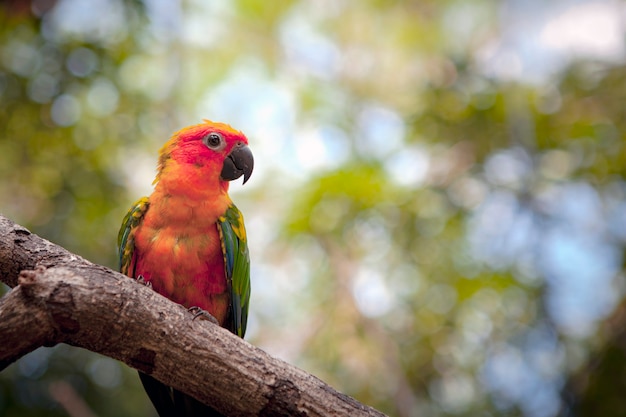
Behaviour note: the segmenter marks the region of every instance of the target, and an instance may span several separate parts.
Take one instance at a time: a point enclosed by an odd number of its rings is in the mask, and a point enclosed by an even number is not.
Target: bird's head
[[[248,140],[244,134],[223,123],[218,123],[205,120],[203,123],[186,127],[175,133],[172,137],[160,150],[158,172],[155,182],[157,182],[170,171],[183,172],[189,177],[187,181],[193,181],[192,176],[205,181],[218,180],[223,183],[237,179],[243,175],[243,183],[247,182],[252,173],[254,161],[253,156],[248,146]],[[191,175],[192,171],[198,175]]]

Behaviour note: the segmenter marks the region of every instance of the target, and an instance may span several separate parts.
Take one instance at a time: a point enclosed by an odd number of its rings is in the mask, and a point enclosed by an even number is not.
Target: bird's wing
[[[119,270],[124,274],[134,278],[134,232],[143,219],[143,217],[149,206],[149,201],[147,197],[143,197],[133,205],[124,218],[118,236],[117,242],[119,250],[118,254],[119,266]]]
[[[221,239],[225,265],[225,272],[231,295],[231,315],[232,319],[229,330],[241,337],[245,334],[248,312],[250,293],[250,264],[246,233],[242,214],[232,202],[224,215],[218,219],[218,228]]]

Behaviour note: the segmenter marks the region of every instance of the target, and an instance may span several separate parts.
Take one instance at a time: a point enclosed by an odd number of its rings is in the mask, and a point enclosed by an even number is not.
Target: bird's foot
[[[199,317],[203,319],[208,320],[214,324],[218,325],[219,327],[219,323],[217,319],[209,313],[201,308],[196,306],[191,306],[193,307],[188,308],[188,311],[193,314],[193,316],[192,320],[194,320]]]
[[[136,282],[149,288],[152,288],[152,283],[144,278],[143,275],[139,275],[135,280]]]

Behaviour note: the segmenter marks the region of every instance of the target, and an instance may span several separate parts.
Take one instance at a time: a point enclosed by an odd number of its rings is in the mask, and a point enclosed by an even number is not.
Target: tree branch
[[[175,388],[191,395],[226,415],[237,416],[272,415],[325,416],[380,416],[384,415],[335,390],[317,378],[264,352],[223,329],[204,320],[192,320],[192,315],[185,309],[135,281],[105,267],[93,264],[31,233],[0,215],[0,280],[14,288],[0,300],[0,340],[4,341],[0,354],[0,370],[39,346],[52,346],[60,342],[88,349],[119,360]]]

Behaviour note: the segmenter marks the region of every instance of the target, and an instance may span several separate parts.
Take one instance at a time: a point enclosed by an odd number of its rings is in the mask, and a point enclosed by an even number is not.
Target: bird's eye
[[[212,149],[216,149],[220,147],[222,145],[223,141],[223,140],[222,136],[218,133],[210,133],[204,138],[204,142],[206,146]]]

